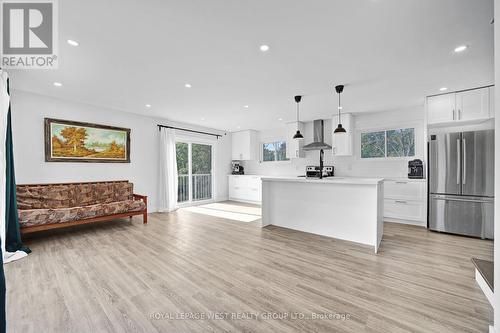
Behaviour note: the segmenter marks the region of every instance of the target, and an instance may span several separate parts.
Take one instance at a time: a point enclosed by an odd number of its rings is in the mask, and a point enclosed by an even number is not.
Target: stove
[[[306,173],[305,177],[312,178],[319,178],[320,176],[320,166],[307,166],[306,169]],[[323,168],[322,177],[333,177],[334,175],[334,167],[332,166],[324,166]]]

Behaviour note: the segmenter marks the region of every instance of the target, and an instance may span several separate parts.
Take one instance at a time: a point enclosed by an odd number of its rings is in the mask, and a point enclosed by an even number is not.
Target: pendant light
[[[345,128],[342,127],[341,118],[341,111],[342,107],[341,105],[340,96],[343,91],[344,87],[344,85],[339,85],[335,86],[335,89],[338,94],[338,104],[339,122],[337,127],[334,131],[334,134],[337,134],[346,133],[346,132]]]
[[[304,138],[299,129],[299,104],[301,100],[302,96],[298,95],[294,97],[295,101],[297,104],[297,129],[296,133],[293,137],[293,139],[297,139],[299,140]]]

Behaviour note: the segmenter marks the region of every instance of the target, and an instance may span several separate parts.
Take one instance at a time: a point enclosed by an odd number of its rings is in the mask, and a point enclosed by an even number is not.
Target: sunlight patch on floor
[[[211,204],[189,207],[182,208],[182,210],[194,213],[217,217],[244,222],[252,222],[261,219],[261,207],[252,205],[240,205],[233,203],[211,203]]]

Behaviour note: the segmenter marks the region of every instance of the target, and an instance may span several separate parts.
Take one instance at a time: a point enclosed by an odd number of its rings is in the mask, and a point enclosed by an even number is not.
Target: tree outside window
[[[361,133],[361,158],[383,158],[406,157],[410,157],[415,156],[415,132],[414,128],[401,128],[397,129],[372,132]]]
[[[286,156],[286,142],[284,141],[276,141],[278,142],[264,143],[262,144],[263,150],[262,161],[264,162],[275,161],[284,161],[289,159]]]

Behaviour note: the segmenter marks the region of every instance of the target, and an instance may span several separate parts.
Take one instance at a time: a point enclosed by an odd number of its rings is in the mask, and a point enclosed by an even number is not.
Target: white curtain
[[[161,128],[160,135],[160,150],[159,155],[160,159],[159,163],[160,175],[159,185],[160,183],[159,198],[159,210],[162,212],[170,212],[177,209],[177,199],[178,177],[176,154],[175,131],[174,129],[166,128]]]

